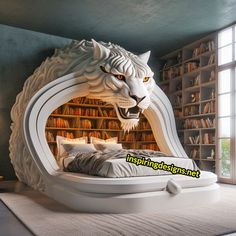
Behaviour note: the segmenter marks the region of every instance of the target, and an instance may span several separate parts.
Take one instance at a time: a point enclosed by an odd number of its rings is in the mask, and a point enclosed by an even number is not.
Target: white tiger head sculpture
[[[106,102],[111,103],[115,107],[118,118],[121,122],[122,128],[126,131],[128,131],[138,124],[140,113],[147,109],[150,104],[150,96],[154,84],[153,73],[147,63],[150,55],[150,51],[137,56],[116,45],[112,44],[99,43],[92,39],[93,49],[93,59],[86,69],[87,73],[86,74],[90,88],[89,98],[99,98]],[[92,76],[87,72],[92,71]]]

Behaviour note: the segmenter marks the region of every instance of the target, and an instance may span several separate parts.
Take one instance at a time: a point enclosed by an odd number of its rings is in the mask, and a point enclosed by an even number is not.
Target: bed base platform
[[[50,186],[47,191],[47,193],[49,196],[75,210],[80,212],[103,213],[127,213],[150,212],[160,212],[167,211],[173,209],[177,209],[181,210],[182,208],[205,204],[209,204],[218,201],[220,197],[219,185],[215,183],[208,186],[201,187],[197,187],[182,189],[181,193],[174,195],[170,193],[165,190],[150,192],[137,193],[125,194],[92,193],[80,192],[78,190],[55,184]]]
[[[108,178],[93,176],[78,173],[62,172],[58,172],[51,181],[47,183],[46,192],[47,195],[69,207],[80,212],[113,213],[126,213],[149,212],[158,212],[167,211],[171,209],[179,209],[204,204],[209,204],[218,201],[220,197],[219,185],[216,183],[217,177],[214,173],[203,171],[202,170],[200,178],[196,178],[180,175],[144,176],[142,177],[116,178]],[[170,193],[167,189],[170,180],[180,187],[181,191],[177,194]]]

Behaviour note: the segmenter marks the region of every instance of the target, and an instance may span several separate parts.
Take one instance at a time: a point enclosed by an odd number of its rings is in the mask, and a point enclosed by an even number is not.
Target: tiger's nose
[[[133,98],[137,103],[138,104],[144,99],[145,99],[146,96],[142,97],[143,98],[138,97],[135,95],[133,95],[129,94],[131,98]]]

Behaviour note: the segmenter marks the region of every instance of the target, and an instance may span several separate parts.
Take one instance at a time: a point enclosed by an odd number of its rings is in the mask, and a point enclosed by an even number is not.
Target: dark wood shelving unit
[[[172,104],[176,120],[176,124],[179,137],[189,157],[195,160],[201,169],[215,172],[216,148],[215,139],[216,141],[216,130],[215,126],[216,112],[216,102],[215,98],[216,86],[216,42],[216,34],[212,34],[208,36],[183,47],[161,58],[162,66],[160,73],[158,84],[168,96]],[[190,127],[187,124],[192,122],[193,124],[199,122],[195,120],[200,120],[201,125]],[[206,127],[201,126],[206,120],[211,122],[206,123]],[[207,124],[213,122],[212,126]]]

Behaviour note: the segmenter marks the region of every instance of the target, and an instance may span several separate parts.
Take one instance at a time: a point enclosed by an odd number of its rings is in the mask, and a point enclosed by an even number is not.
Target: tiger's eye
[[[151,77],[144,77],[143,82],[148,82],[150,78]]]
[[[114,75],[117,79],[125,81],[125,76],[123,75]]]

